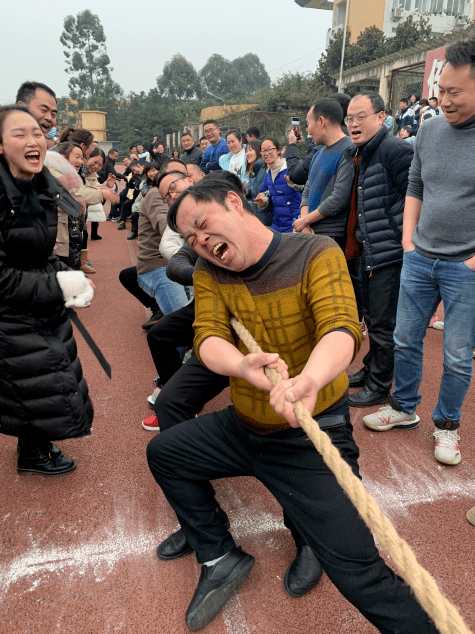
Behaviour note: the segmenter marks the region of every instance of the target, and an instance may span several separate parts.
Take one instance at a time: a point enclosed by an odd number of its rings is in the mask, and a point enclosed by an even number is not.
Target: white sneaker
[[[437,429],[433,434],[436,440],[436,442],[434,454],[437,461],[444,464],[455,465],[459,464],[461,460],[461,454],[458,442],[461,439],[456,430],[443,430]]]
[[[435,321],[432,326],[434,329],[439,330],[444,330],[444,322],[442,321]]]
[[[148,403],[151,409],[154,409],[154,405],[157,398],[161,390],[161,388],[160,387],[156,387],[153,391],[151,395],[147,398]]]
[[[378,431],[386,431],[391,429],[394,427],[403,427],[407,429],[415,428],[418,424],[420,419],[415,413],[411,415],[394,409],[390,406],[386,406],[379,409],[378,412],[367,416],[363,417],[363,422],[366,427]]]

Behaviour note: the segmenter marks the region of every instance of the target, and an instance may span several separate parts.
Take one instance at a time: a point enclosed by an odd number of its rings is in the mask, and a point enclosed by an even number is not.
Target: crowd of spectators
[[[170,561],[195,551],[204,568],[185,620],[192,631],[208,624],[251,570],[255,559],[235,546],[208,479],[257,473],[283,506],[284,522],[293,535],[298,553],[285,575],[284,588],[291,597],[302,596],[318,583],[324,568],[341,591],[380,631],[432,633],[437,630],[402,583],[378,556],[371,537],[344,496],[320,483],[334,476],[322,466],[295,418],[291,403],[301,399],[357,476],[359,472],[348,407],[383,407],[363,417],[363,424],[374,432],[417,427],[425,334],[441,300],[444,306],[444,370],[433,415],[434,458],[443,465],[459,465],[461,409],[471,381],[475,325],[475,235],[469,217],[474,205],[475,39],[448,47],[437,98],[402,97],[395,118],[376,91],[362,91],[352,97],[339,93],[310,104],[306,119],[307,147],[302,159],[295,129],[289,133],[287,146],[257,128],[228,130],[223,138],[217,120],[204,121],[204,136],[197,143],[187,131],[181,137],[182,148],[167,155],[163,141],[133,143],[120,171],[116,148],[104,155],[88,130],[66,128],[55,145],[56,97],[47,85],[28,82],[19,89],[17,104],[0,110],[0,344],[7,352],[0,361],[1,432],[19,437],[19,471],[61,476],[76,467],[52,441],[89,434],[93,414],[65,306],[88,306],[95,286],[84,275],[96,272],[88,259],[88,219],[93,240],[100,240],[99,223],[107,221],[103,205],[111,203],[107,219],[118,222],[118,231],[132,225],[127,240],[137,240],[137,265],[120,271],[119,282],[152,313],[143,325],[156,371],[148,404],[155,412],[141,422],[145,431],[159,431],[146,451],[150,469],[180,520],[180,528],[157,547],[157,556]],[[240,317],[262,346],[279,354],[248,355],[230,332],[229,315]],[[230,384],[232,409],[195,419],[205,404]],[[370,345],[360,370],[348,378],[345,371],[367,333]],[[284,381],[273,388],[264,374],[264,365],[278,370]],[[25,346],[36,353],[33,365],[19,361]],[[42,388],[41,408],[33,397]]]

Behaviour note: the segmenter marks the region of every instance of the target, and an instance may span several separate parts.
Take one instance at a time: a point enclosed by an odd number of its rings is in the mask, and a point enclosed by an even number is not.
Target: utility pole
[[[346,44],[347,26],[348,22],[349,4],[350,0],[346,0],[346,7],[343,37],[342,52],[340,69],[338,87],[338,92],[342,93],[342,77],[344,62],[345,48]]]

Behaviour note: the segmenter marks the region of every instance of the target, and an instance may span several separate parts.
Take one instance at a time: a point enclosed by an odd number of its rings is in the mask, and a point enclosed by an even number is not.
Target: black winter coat
[[[99,183],[102,184],[107,180],[107,178],[111,173],[115,175],[117,179],[121,180],[125,179],[124,174],[116,171],[115,166],[115,162],[107,155],[104,163],[102,168],[97,174]]]
[[[53,253],[57,230],[57,191],[54,178],[46,168],[31,181],[21,181],[13,179],[4,160],[0,158],[0,433],[26,438],[31,437],[52,440],[89,435],[93,416],[92,406],[88,396],[88,390],[76,352],[76,346],[61,289],[57,281],[56,272],[68,269]],[[28,206],[33,188],[37,195],[36,204]]]
[[[403,216],[409,171],[414,151],[412,145],[402,139],[389,135],[389,130],[385,126],[362,148],[357,184],[358,227],[363,245],[366,272],[403,261],[402,239]],[[352,161],[360,150],[356,145],[344,151],[345,160]]]

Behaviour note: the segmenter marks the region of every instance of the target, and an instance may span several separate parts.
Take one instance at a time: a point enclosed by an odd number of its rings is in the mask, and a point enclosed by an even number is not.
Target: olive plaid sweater
[[[272,242],[259,262],[241,273],[230,272],[199,257],[194,274],[195,304],[195,349],[198,356],[201,344],[207,337],[217,336],[235,345],[245,355],[249,353],[230,326],[230,315],[234,316],[249,330],[264,352],[277,352],[288,365],[289,376],[293,377],[301,373],[316,345],[324,335],[337,329],[346,329],[355,339],[355,356],[361,344],[362,334],[359,325],[353,289],[343,253],[329,237],[304,234],[283,234],[275,233]],[[289,428],[289,424],[273,410],[269,403],[269,394],[254,387],[243,379],[230,377],[231,399],[243,424],[262,434],[274,432]],[[328,409],[342,398],[348,387],[348,376],[344,372],[320,391],[314,411],[314,416]]]

